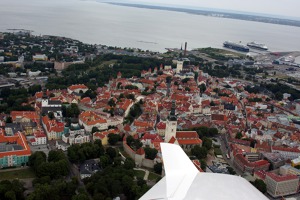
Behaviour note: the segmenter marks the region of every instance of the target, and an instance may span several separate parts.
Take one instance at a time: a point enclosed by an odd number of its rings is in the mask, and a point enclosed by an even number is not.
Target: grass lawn
[[[135,176],[138,177],[142,178],[143,179],[145,175],[145,172],[140,170],[134,170]]]
[[[151,172],[149,172],[148,180],[155,181],[157,180],[157,178],[161,177],[161,176],[155,173]]]
[[[0,180],[4,180],[17,179],[15,178],[22,179],[31,178],[35,178],[35,174],[32,169],[28,168],[19,170],[11,171],[1,171],[0,169]]]

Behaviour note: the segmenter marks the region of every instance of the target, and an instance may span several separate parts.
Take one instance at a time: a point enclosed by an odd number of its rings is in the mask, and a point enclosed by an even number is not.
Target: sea
[[[189,50],[195,48],[210,47],[221,48],[224,41],[240,42],[244,44],[254,41],[265,44],[269,47],[270,51],[295,51],[300,50],[300,27],[297,27],[256,22],[205,16],[179,12],[141,8],[128,7],[99,2],[91,0],[0,0],[0,32],[8,32],[8,29],[23,29],[32,30],[34,35],[50,35],[63,36],[79,40],[85,43],[122,47],[139,48],[145,50],[164,52],[166,48],[180,48],[186,41]]]

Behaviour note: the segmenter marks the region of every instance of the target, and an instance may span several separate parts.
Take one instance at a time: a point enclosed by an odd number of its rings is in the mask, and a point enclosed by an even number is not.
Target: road
[[[231,159],[227,159],[226,155],[228,151],[227,149],[229,148],[227,147],[226,146],[224,142],[224,138],[223,140],[222,136],[221,136],[219,137],[221,146],[220,146],[222,153],[222,157],[223,155],[224,160],[226,160],[228,164],[229,164],[231,168],[233,168],[236,173],[236,174],[241,176],[245,174],[244,173],[235,167],[232,160]]]

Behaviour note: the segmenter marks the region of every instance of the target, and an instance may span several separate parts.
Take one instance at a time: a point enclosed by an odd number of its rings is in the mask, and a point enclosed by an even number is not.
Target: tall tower
[[[43,90],[42,103],[42,107],[44,107],[48,106],[48,98],[46,89]]]
[[[179,61],[178,59],[177,64],[176,73],[180,73],[181,70],[182,72],[183,66],[184,61]]]
[[[166,123],[166,127],[165,138],[164,142],[168,143],[172,137],[176,138],[177,122],[177,118],[175,114],[175,110],[176,108],[174,99],[172,102],[172,106],[171,111]]]

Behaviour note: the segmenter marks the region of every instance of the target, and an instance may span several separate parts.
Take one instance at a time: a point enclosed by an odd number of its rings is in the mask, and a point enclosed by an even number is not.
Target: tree
[[[200,86],[199,84],[200,93],[204,93],[206,90],[206,86],[203,82]]]
[[[49,112],[48,114],[48,118],[51,120],[53,120],[55,117],[53,112]]]
[[[202,146],[206,148],[208,150],[210,150],[212,147],[212,140],[209,138],[205,137],[203,138],[203,142]]]
[[[133,159],[130,158],[126,158],[125,162],[124,163],[124,168],[130,170],[128,169],[133,169],[135,167],[135,163]]]
[[[201,168],[203,171],[206,171],[207,164],[205,160],[203,159],[200,160]]]
[[[101,131],[97,128],[99,127],[92,127],[92,131],[91,132],[92,134],[96,132],[97,132]]]
[[[100,156],[100,163],[102,168],[106,168],[107,166],[111,164],[110,159],[108,155],[102,155],[104,156]]]
[[[266,185],[263,180],[257,179],[253,182],[251,182],[260,192],[265,193],[266,193],[267,189]]]
[[[241,139],[243,136],[241,132],[238,132],[235,137],[237,139]]]
[[[219,133],[218,134],[218,129],[216,128],[209,128],[208,130],[209,136],[213,137],[218,135]]]
[[[148,159],[153,160],[155,159],[158,152],[156,149],[147,147],[145,148],[144,149],[145,153],[145,157]]]
[[[128,146],[131,146],[134,141],[134,139],[131,135],[126,138],[126,142]]]
[[[191,150],[192,155],[196,156],[199,160],[204,159],[207,157],[207,153],[208,153],[206,148],[204,147],[200,147],[199,145],[195,145],[197,146],[194,146]]]
[[[72,200],[89,200],[89,199],[88,195],[84,194],[80,193],[82,194],[79,194],[75,196],[72,197]]]
[[[12,122],[12,117],[7,117],[6,119],[6,123],[12,123],[13,121]]]
[[[115,134],[111,133],[109,134],[108,135],[108,141],[110,145],[114,145],[118,142],[120,138],[119,134]]]
[[[162,173],[162,163],[157,163],[154,165],[154,169],[155,173],[160,174]]]
[[[228,166],[227,169],[229,173],[229,174],[233,175],[237,174],[236,173],[233,168]]]
[[[112,147],[108,147],[106,150],[106,154],[112,159],[116,157],[117,155],[116,149]]]
[[[77,118],[80,113],[80,111],[77,104],[73,103],[72,102],[71,106],[66,109],[66,117],[75,117]]]

